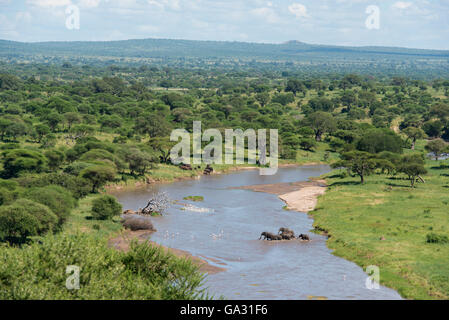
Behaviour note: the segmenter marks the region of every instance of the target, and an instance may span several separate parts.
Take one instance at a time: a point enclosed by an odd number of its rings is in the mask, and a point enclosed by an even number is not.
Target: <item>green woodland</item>
[[[108,186],[172,180],[200,174],[206,165],[188,172],[171,163],[169,153],[174,143],[169,138],[172,129],[184,128],[191,132],[193,121],[202,121],[202,129],[279,129],[280,163],[329,163],[335,170],[324,176],[330,188],[320,200],[314,213],[316,231],[329,234],[328,245],[339,255],[364,266],[377,265],[382,269],[381,283],[397,290],[403,297],[411,299],[449,299],[449,161],[444,160],[449,151],[449,77],[424,71],[418,76],[395,75],[394,69],[376,69],[376,76],[367,74],[366,70],[349,72],[334,68],[332,73],[300,72],[296,65],[288,72],[288,65],[244,60],[242,68],[189,60],[185,63],[124,61],[91,56],[85,60],[66,56],[48,57],[38,50],[18,58],[0,51],[0,187],[0,299],[207,299],[207,280],[189,260],[177,258],[159,249],[135,243],[126,254],[108,247],[107,240],[123,231],[120,222],[121,205],[104,191]],[[64,287],[66,265],[79,265],[83,270],[80,290],[69,291]],[[214,165],[214,169],[225,171],[236,165]]]

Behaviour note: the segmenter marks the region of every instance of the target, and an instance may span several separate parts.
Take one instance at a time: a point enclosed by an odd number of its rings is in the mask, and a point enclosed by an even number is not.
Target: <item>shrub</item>
[[[76,201],[70,192],[62,187],[54,185],[48,185],[50,186],[32,188],[26,191],[23,195],[23,197],[45,205],[49,207],[56,215],[58,218],[58,226],[62,225],[70,213],[70,212],[76,205]]]
[[[23,171],[36,172],[41,172],[45,168],[47,163],[47,159],[40,153],[35,151],[23,149],[14,149],[12,150],[8,150],[3,152],[3,160],[2,158],[4,172],[4,176],[8,178],[18,176],[19,173]]]
[[[300,140],[299,144],[301,148],[302,149],[308,151],[312,151],[316,148],[317,144],[316,143],[313,139],[305,138]]]
[[[444,244],[449,243],[449,238],[445,235],[441,235],[434,233],[430,233],[426,235],[426,242],[429,243],[437,243]]]
[[[65,167],[63,171],[68,174],[75,175],[73,176],[78,176],[81,172],[83,170],[92,165],[91,163],[76,161],[74,162],[66,167]]]
[[[9,204],[14,200],[15,196],[14,192],[11,191],[3,187],[0,187],[0,206],[3,205]]]
[[[0,239],[12,243],[23,243],[31,236],[41,235],[53,229],[57,222],[58,218],[48,207],[26,199],[19,199],[10,205],[1,207],[0,210]]]
[[[65,173],[54,172],[56,173],[38,174],[32,174],[24,175],[16,179],[22,187],[27,188],[40,187],[44,187],[50,185],[57,185],[62,187],[66,189],[71,192],[74,197],[78,199],[83,197],[89,194],[92,187],[89,181],[85,179]]]
[[[110,219],[114,216],[120,215],[122,211],[122,206],[113,196],[107,195],[103,195],[95,199],[92,203],[92,215],[94,219],[101,220],[105,220]]]
[[[188,260],[176,257],[157,246],[151,246],[145,243],[141,244],[132,243],[128,252],[123,252],[109,248],[106,240],[83,234],[69,235],[61,234],[56,236],[49,235],[41,239],[41,243],[34,243],[18,248],[4,246],[0,252],[0,299],[5,300],[80,299],[86,300],[107,299],[153,300],[158,299],[172,300],[177,299],[187,300],[207,298],[204,286],[204,276],[198,271],[198,267]],[[64,273],[68,265],[75,265],[80,267],[80,290],[67,290],[64,284],[67,277]]]
[[[92,193],[97,192],[98,188],[102,186],[108,182],[114,180],[116,172],[114,168],[102,165],[94,165],[81,171],[80,177],[89,180],[92,184]]]

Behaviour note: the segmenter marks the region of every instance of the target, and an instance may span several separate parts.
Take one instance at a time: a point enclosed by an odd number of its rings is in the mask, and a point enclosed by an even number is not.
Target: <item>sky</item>
[[[385,0],[240,0],[0,0],[0,39],[26,42],[49,41],[99,41],[152,38],[231,41],[266,43],[280,43],[293,40],[316,44],[363,46],[370,45],[433,49],[449,49],[449,0],[411,0],[407,1]]]

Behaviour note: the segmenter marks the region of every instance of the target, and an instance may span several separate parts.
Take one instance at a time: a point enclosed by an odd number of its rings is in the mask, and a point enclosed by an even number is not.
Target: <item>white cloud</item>
[[[82,7],[87,8],[95,8],[99,6],[101,2],[101,0],[79,0],[78,4]]]
[[[288,8],[288,10],[298,18],[305,18],[309,16],[307,13],[307,8],[303,5],[299,3],[293,3],[295,4],[291,4]]]
[[[160,28],[156,26],[150,25],[142,25],[138,27],[138,30],[145,33],[156,33],[160,31]]]
[[[24,22],[29,23],[31,21],[32,17],[30,13],[28,12],[17,12],[16,16],[16,20],[20,22]]]
[[[162,8],[166,8],[177,11],[181,10],[181,7],[180,0],[147,0],[148,4],[156,6]]]
[[[399,1],[393,4],[393,8],[400,9],[406,9],[413,5],[412,4],[411,2],[407,2]]]
[[[72,5],[71,0],[27,0],[27,4],[33,5],[46,8],[49,7],[58,7]]]
[[[260,17],[264,19],[269,23],[275,23],[279,22],[279,18],[272,8],[264,7],[260,7],[262,8],[258,8],[251,10],[251,13],[256,16]]]

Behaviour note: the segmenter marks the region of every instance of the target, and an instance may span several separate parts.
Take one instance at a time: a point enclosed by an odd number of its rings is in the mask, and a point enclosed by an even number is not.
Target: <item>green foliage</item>
[[[307,138],[300,139],[299,144],[300,148],[307,151],[312,151],[317,147],[317,143],[312,139],[308,138]]]
[[[6,177],[14,177],[18,176],[21,172],[25,171],[30,172],[41,172],[46,167],[47,161],[45,157],[40,153],[36,151],[29,150],[23,149],[14,149],[10,150],[3,151],[3,156],[2,160],[3,166],[3,175]]]
[[[103,165],[94,165],[82,170],[79,177],[86,179],[90,181],[92,185],[92,192],[94,193],[98,191],[98,189],[108,182],[114,180],[116,172],[114,168]]]
[[[182,198],[185,200],[196,201],[194,202],[204,201],[204,197],[202,196],[189,196]]]
[[[396,153],[402,153],[403,142],[401,138],[396,134],[392,131],[387,129],[372,129],[365,133],[360,139],[357,143],[357,150],[373,153],[379,153],[384,151],[388,151]]]
[[[66,189],[60,186],[54,185],[50,185],[48,186],[31,188],[25,191],[23,195],[24,198],[29,199],[35,202],[40,203],[48,207],[57,215],[58,219],[58,225],[62,225],[67,218],[71,211],[76,205],[76,201],[70,192]]]
[[[331,165],[334,168],[346,168],[359,176],[361,183],[365,183],[364,182],[365,177],[371,174],[377,167],[377,161],[376,156],[367,152],[357,151],[350,151],[352,152],[343,153],[341,156],[342,159]]]
[[[449,238],[447,235],[443,235],[434,233],[430,233],[426,235],[426,242],[429,243],[441,244],[445,244],[449,243]]]
[[[53,149],[55,150],[49,150],[44,153],[45,156],[48,160],[48,167],[52,170],[57,170],[61,166],[65,159],[65,154],[61,151],[57,150]]]
[[[5,205],[11,203],[15,198],[15,193],[12,191],[4,187],[1,187],[0,185],[0,206],[3,205]]]
[[[42,235],[47,232],[53,230],[57,222],[58,218],[47,206],[25,199],[20,199],[9,205],[0,207],[0,240],[12,243],[24,243],[29,237],[34,236]]]
[[[90,300],[114,300],[118,299],[143,300],[190,300],[207,298],[207,293],[203,288],[204,277],[190,261],[183,259],[177,258],[156,246],[151,246],[145,243],[141,244],[133,243],[129,251],[125,253],[108,247],[106,240],[93,237],[83,234],[48,236],[41,240],[42,244],[36,243],[26,245],[21,249],[10,247],[3,247],[0,251],[0,300],[22,300],[27,299],[40,300],[44,299],[59,300],[71,299]],[[80,270],[80,290],[68,290],[65,284],[68,277],[66,273],[67,266],[78,266]]]
[[[111,219],[112,217],[120,215],[122,212],[122,206],[113,196],[107,195],[103,195],[93,200],[92,205],[92,215],[94,219],[101,220]]]
[[[425,146],[425,150],[432,153],[436,160],[438,160],[442,153],[445,152],[448,147],[448,144],[446,143],[441,139],[436,139],[428,142]]]

